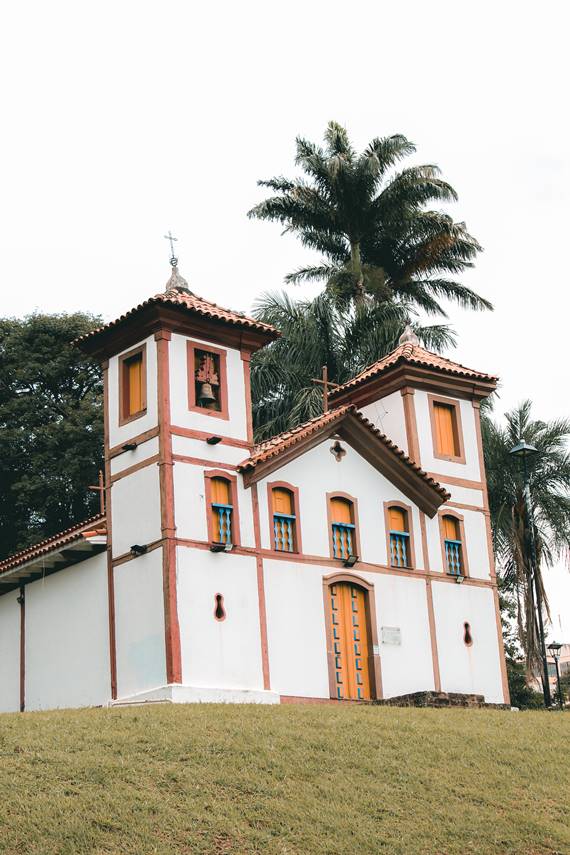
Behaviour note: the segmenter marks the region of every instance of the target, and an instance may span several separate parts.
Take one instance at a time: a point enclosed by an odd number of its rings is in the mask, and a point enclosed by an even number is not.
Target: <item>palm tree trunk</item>
[[[355,276],[355,285],[354,300],[356,305],[363,305],[365,298],[364,279],[363,275],[360,248],[360,242],[356,240],[351,240],[351,260],[353,272]]]

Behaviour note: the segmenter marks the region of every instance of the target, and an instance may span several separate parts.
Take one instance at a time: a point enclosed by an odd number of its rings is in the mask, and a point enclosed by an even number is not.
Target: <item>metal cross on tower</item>
[[[172,235],[170,229],[168,234],[163,237],[168,240],[169,240],[170,244],[170,253],[171,251],[170,263],[172,267],[177,267],[178,259],[175,254],[174,249],[174,244],[178,239]]]

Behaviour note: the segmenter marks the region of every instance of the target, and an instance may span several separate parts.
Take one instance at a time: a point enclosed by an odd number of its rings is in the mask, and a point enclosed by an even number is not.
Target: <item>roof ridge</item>
[[[337,407],[294,428],[277,435],[264,443],[254,447],[250,456],[238,464],[238,470],[253,468],[260,462],[272,459],[288,448],[301,438],[304,431],[307,437],[322,425],[334,420],[332,417],[344,416],[351,412],[362,424],[382,441],[385,446],[424,480],[446,501],[450,498],[450,493],[430,475],[392,440],[361,413],[354,404],[346,404]]]
[[[251,457],[252,456],[272,444],[293,436],[310,426],[316,426],[319,422],[327,421],[334,415],[335,417],[344,412],[350,409],[356,409],[354,405],[351,404],[339,405],[294,427],[290,428],[275,435],[254,445]]]
[[[248,315],[243,312],[223,307],[218,304],[196,295],[192,292],[173,287],[165,291],[160,292],[148,298],[125,312],[115,319],[104,324],[74,340],[73,344],[82,344],[103,332],[114,328],[148,306],[162,304],[181,307],[213,319],[271,334],[276,338],[280,336],[279,331],[273,326]]]
[[[388,354],[365,368],[354,377],[329,392],[332,400],[345,391],[358,386],[366,380],[379,374],[403,361],[465,377],[496,383],[498,379],[496,376],[472,369],[443,355],[428,350],[421,345],[406,341],[398,346]]]
[[[441,495],[445,495],[447,501],[452,496],[437,480],[432,477],[408,454],[404,451],[392,440],[361,413],[358,409],[354,408],[356,417],[376,434],[393,451],[407,464],[411,466],[415,471],[431,484]]]

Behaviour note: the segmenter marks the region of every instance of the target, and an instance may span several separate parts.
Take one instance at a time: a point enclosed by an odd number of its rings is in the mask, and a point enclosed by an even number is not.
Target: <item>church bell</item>
[[[201,384],[199,396],[199,400],[201,404],[205,405],[209,403],[215,402],[216,399],[213,393],[212,387],[209,382],[205,382]]]

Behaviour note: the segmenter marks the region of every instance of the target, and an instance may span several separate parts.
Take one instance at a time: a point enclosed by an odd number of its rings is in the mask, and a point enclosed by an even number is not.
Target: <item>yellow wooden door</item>
[[[370,699],[370,680],[368,659],[369,653],[365,591],[344,581],[330,586],[330,597],[333,655],[336,695],[337,699],[350,699],[361,700]]]

